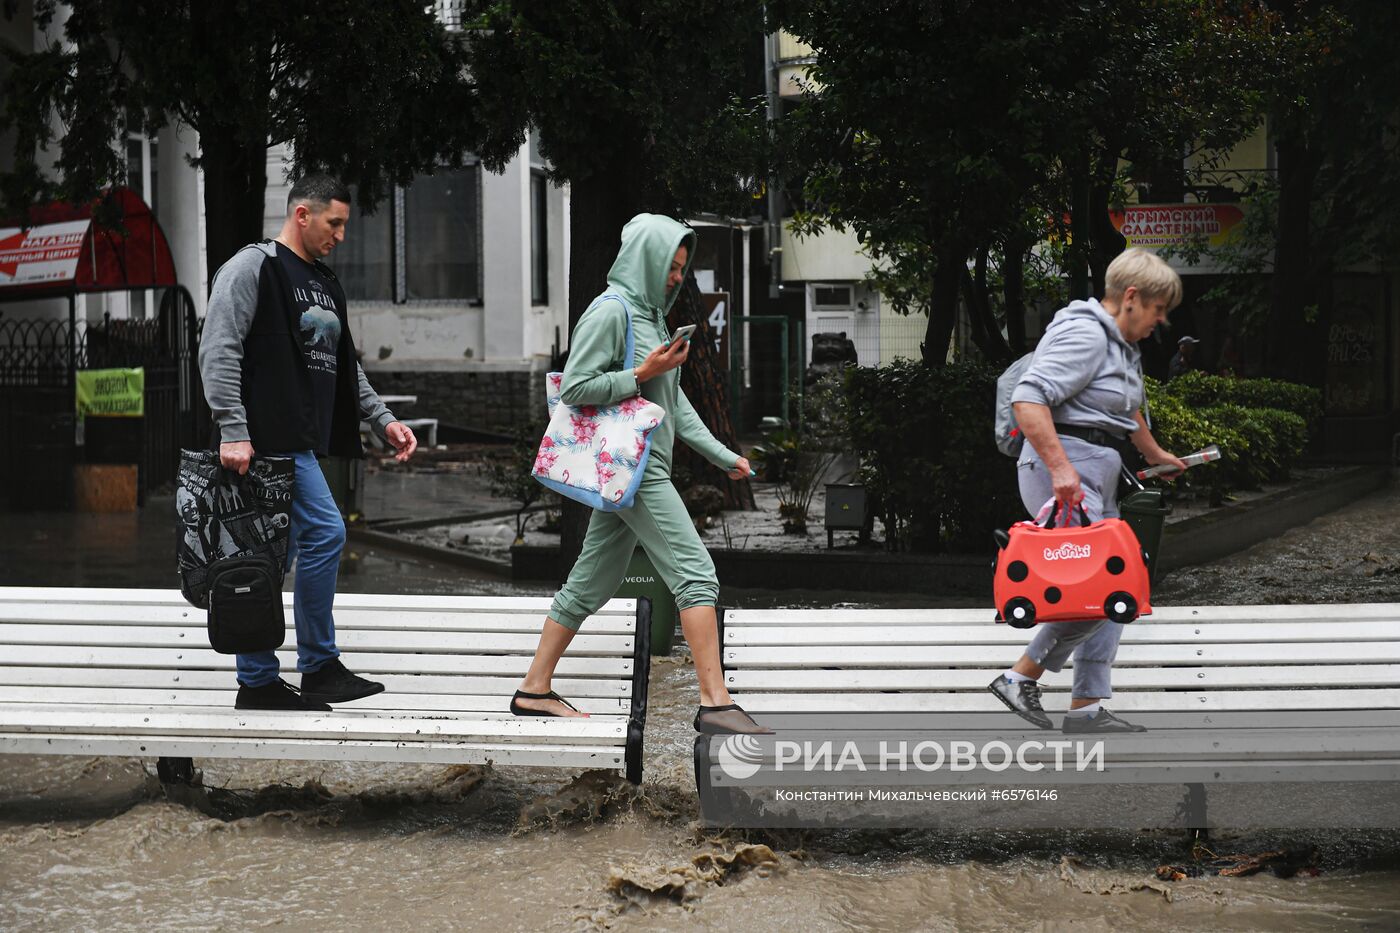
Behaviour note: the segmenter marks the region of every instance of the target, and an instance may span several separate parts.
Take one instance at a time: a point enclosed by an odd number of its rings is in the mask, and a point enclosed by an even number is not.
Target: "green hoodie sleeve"
[[[676,436],[714,465],[726,471],[732,470],[740,457],[717,440],[704,423],[683,391],[678,386],[674,413],[675,419],[674,424]]]
[[[586,312],[579,321],[572,336],[569,356],[562,379],[561,400],[567,405],[611,405],[638,394],[640,389],[633,367],[615,371],[624,353],[626,337],[626,323],[625,312],[617,301],[608,301]]]

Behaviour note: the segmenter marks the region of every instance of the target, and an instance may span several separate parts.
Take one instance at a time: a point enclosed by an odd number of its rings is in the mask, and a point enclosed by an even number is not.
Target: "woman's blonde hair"
[[[1114,259],[1107,268],[1105,276],[1105,298],[1120,299],[1128,287],[1135,287],[1146,297],[1153,300],[1166,300],[1169,311],[1179,305],[1183,296],[1183,286],[1178,273],[1156,254],[1140,248],[1126,250]]]

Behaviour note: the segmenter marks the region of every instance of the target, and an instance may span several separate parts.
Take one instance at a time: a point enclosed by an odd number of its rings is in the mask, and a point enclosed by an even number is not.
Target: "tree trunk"
[[[629,170],[624,166],[617,166],[614,171],[597,174],[571,183],[570,207],[569,332],[571,340],[574,327],[593,300],[605,289],[607,274],[617,254],[622,227],[643,208],[637,185],[628,180]],[[561,512],[561,574],[566,576],[578,557],[592,512],[587,506],[565,498]]]
[[[1006,243],[1001,267],[1008,339],[1012,355],[1018,358],[1027,352],[1027,344],[1025,320],[1024,267],[1025,252],[1030,248],[1012,237]]]
[[[958,295],[966,257],[958,247],[948,245],[938,248],[938,257],[933,276],[928,328],[922,350],[925,364],[931,367],[940,367],[946,364],[949,345],[955,328],[958,310]]]
[[[986,279],[988,247],[979,248],[976,260],[975,275],[964,268],[962,276],[962,286],[974,341],[988,362],[1004,364],[1010,362],[1010,350],[995,319],[988,292]]]
[[[1104,296],[1106,270],[1111,261],[1126,249],[1126,240],[1113,224],[1109,214],[1110,181],[1098,181],[1089,187],[1089,218],[1092,247],[1089,253],[1092,281],[1092,295]]]
[[[254,106],[220,107],[212,103],[196,115],[201,167],[205,176],[206,256],[211,288],[215,272],[244,245],[264,239],[264,205],[268,143],[268,110]],[[271,34],[252,25],[250,12],[236,4],[195,4],[190,6],[190,24],[195,46],[218,68],[228,72],[229,80],[242,88],[250,101],[265,101],[271,90]],[[251,47],[236,48],[228,43],[228,35],[265,35]]]
[[[689,353],[681,374],[681,388],[714,436],[732,450],[743,454],[730,417],[727,371],[721,364],[714,346],[715,336],[705,313],[698,284],[692,274],[687,279],[667,319],[668,329],[672,331],[681,324],[697,324],[697,329],[692,336]],[[687,470],[696,482],[714,486],[722,490],[726,509],[752,510],[756,508],[749,480],[733,480],[682,442],[673,448],[673,465]]]
[[[1075,165],[1071,179],[1070,243],[1066,255],[1069,300],[1090,298],[1088,272],[1088,257],[1092,240],[1090,216],[1090,189],[1088,165]]]
[[[1310,217],[1314,184],[1321,161],[1320,156],[1301,142],[1281,140],[1277,147],[1279,189],[1278,228],[1272,284],[1271,316],[1281,353],[1282,377],[1294,380],[1305,380],[1313,369],[1308,358],[1325,345],[1315,333],[1316,324],[1310,326],[1304,318],[1317,298],[1310,251]]]
[[[243,246],[264,238],[264,199],[266,187],[267,142],[265,134],[260,138],[249,139],[245,128],[202,120],[200,130],[201,166],[204,173],[204,203],[206,215],[206,245],[210,287],[217,270]]]

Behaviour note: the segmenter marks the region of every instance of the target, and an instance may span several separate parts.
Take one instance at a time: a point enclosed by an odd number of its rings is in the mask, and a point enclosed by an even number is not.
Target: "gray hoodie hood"
[[[1057,313],[1037,347],[1033,360],[1012,394],[1012,402],[1029,402],[1048,406],[1056,423],[1100,428],[1122,436],[1137,428],[1136,414],[1143,404],[1144,395],[1139,348],[1125,340],[1114,319],[1096,299],[1073,301]]]

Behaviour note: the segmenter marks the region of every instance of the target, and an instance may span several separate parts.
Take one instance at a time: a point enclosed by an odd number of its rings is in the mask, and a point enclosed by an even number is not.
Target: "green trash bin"
[[[319,464],[328,486],[342,515],[347,521],[358,522],[363,517],[364,505],[364,489],[365,461],[359,458],[329,457],[320,458]]]
[[[1165,499],[1164,491],[1157,489],[1141,489],[1131,493],[1120,501],[1119,507],[1122,518],[1129,524],[1147,553],[1147,560],[1150,580],[1155,581],[1155,569],[1162,543],[1166,517],[1172,509]]]
[[[648,597],[652,602],[651,629],[651,656],[665,656],[671,653],[677,618],[676,604],[673,595],[658,575],[652,563],[643,549],[637,548],[634,552],[621,585],[616,593],[616,597],[629,598]]]

